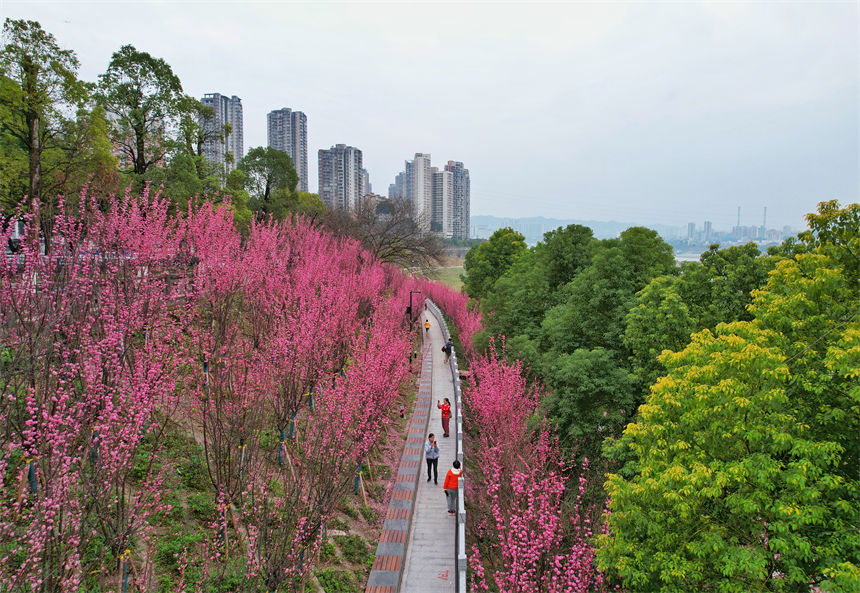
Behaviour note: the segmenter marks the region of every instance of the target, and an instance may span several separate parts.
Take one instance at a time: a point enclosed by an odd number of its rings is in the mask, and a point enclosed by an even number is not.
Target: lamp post
[[[416,293],[421,294],[421,291],[415,290],[410,290],[409,294],[410,298],[410,305],[409,303],[408,313],[410,317],[410,324],[414,321],[413,310],[413,304],[412,297],[413,293]]]

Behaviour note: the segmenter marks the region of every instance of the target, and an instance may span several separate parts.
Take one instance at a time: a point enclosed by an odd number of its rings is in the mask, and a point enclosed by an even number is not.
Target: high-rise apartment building
[[[468,239],[470,234],[470,185],[469,170],[465,168],[462,162],[449,161],[443,170],[430,167],[430,154],[417,153],[412,161],[406,161],[404,170],[396,176],[394,183],[389,185],[389,199],[402,198],[411,201],[414,216],[425,230],[435,232],[447,238]]]
[[[199,122],[204,132],[203,154],[209,163],[224,165],[224,172],[228,173],[235,168],[244,155],[243,142],[243,111],[240,97],[234,96],[230,97],[217,93],[205,94],[201,102],[203,106],[212,108],[213,112],[211,117],[201,117]],[[225,124],[229,124],[229,128],[225,129]]]
[[[453,173],[445,170],[441,171],[434,166],[431,170],[432,178],[432,207],[431,230],[445,238],[451,238],[453,234]]]
[[[690,222],[687,226],[687,239],[690,240],[694,240],[696,237],[696,226],[694,222]]]
[[[703,233],[703,237],[705,242],[710,242],[713,237],[713,230],[711,221],[704,221]]]
[[[325,205],[331,208],[343,210],[353,210],[358,206],[363,195],[364,178],[363,173],[363,160],[361,150],[341,143],[326,150],[320,149],[318,153],[319,165],[319,196]]]
[[[361,172],[362,182],[361,197],[372,193],[372,189],[371,184],[369,178],[369,174],[366,169],[362,169]]]
[[[398,174],[395,178],[395,182],[389,185],[388,195],[389,199],[396,199],[409,198],[407,173],[404,171]]]
[[[298,191],[308,192],[307,119],[304,113],[300,111],[294,111],[289,108],[284,108],[269,112],[267,118],[268,146],[287,153],[292,160],[299,179],[297,186]]]
[[[452,173],[452,236],[456,239],[469,239],[470,233],[470,181],[469,170],[464,167],[463,163],[449,160],[444,170]]]
[[[411,193],[414,217],[425,230],[429,230],[432,217],[432,189],[431,158],[430,154],[416,153],[410,169],[410,177]]]

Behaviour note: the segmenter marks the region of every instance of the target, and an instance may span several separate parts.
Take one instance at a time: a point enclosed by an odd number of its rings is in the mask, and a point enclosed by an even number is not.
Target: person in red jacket
[[[437,408],[442,410],[441,414],[441,418],[443,430],[443,437],[449,437],[449,424],[451,413],[451,409],[450,402],[448,398],[444,398],[444,404],[437,400]]]
[[[443,485],[446,496],[448,509],[448,513],[452,515],[456,513],[456,508],[458,489],[458,481],[462,474],[461,465],[458,459],[453,462],[453,468],[447,472]]]

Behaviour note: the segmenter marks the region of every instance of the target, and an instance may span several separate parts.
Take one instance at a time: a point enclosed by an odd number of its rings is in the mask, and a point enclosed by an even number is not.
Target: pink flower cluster
[[[249,577],[274,590],[303,579],[314,560],[326,521],[349,490],[355,470],[383,435],[408,374],[411,343],[405,310],[414,281],[370,256],[354,241],[337,239],[301,220],[291,224],[256,221],[244,237],[235,230],[229,208],[206,205],[178,216],[169,214],[169,201],[146,193],[98,203],[83,195],[79,212],[62,211],[55,221],[48,254],[41,254],[39,231],[31,227],[15,253],[0,260],[0,448],[0,590],[77,591],[87,578],[120,579],[123,562],[149,566],[154,519],[169,508],[163,501],[165,471],[171,466],[161,436],[169,426],[179,426],[203,445],[211,491],[220,504],[208,550],[189,550],[181,556],[182,573],[193,563],[213,571],[231,554],[246,557]],[[107,546],[100,558],[84,557],[92,546]]]
[[[574,468],[561,459],[557,439],[551,429],[539,416],[540,387],[527,383],[521,361],[508,362],[491,347],[489,353],[471,360],[472,379],[464,392],[469,476],[466,497],[470,512],[470,527],[478,542],[470,551],[471,582],[474,590],[497,590],[503,593],[583,593],[600,589],[604,581],[595,564],[591,520],[601,511],[583,503],[586,484],[587,459],[579,469],[578,490],[573,500],[566,498]]]
[[[458,292],[443,284],[426,280],[418,281],[419,288],[425,296],[433,300],[452,321],[457,330],[459,339],[463,346],[466,356],[470,357],[474,355],[474,351],[472,347],[472,338],[474,334],[482,329],[480,311],[476,308],[469,310],[469,298],[466,294]]]

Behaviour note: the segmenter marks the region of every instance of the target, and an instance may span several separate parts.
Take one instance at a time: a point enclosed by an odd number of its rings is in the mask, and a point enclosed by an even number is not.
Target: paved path
[[[431,321],[429,353],[432,357],[432,394],[429,423],[425,435],[435,433],[440,451],[438,484],[427,482],[426,465],[422,458],[413,518],[406,553],[401,590],[406,593],[430,593],[455,592],[455,548],[456,518],[448,514],[444,492],[442,488],[445,476],[456,456],[455,425],[452,417],[449,438],[442,438],[441,411],[436,406],[436,401],[448,397],[453,403],[454,395],[450,366],[444,363],[444,354],[440,351],[444,342],[438,319],[425,311],[420,323],[426,318]]]

